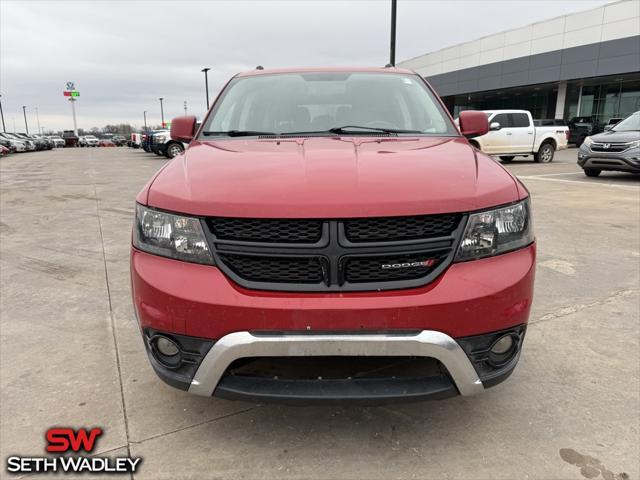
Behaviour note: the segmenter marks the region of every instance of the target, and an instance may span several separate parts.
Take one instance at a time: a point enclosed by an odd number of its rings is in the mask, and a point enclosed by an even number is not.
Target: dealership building
[[[543,21],[432,52],[398,63],[402,67],[413,69],[429,81],[454,116],[465,109],[527,109],[538,119],[548,118],[569,119],[576,116],[595,116],[603,123],[614,117],[624,117],[640,109],[640,0],[623,0],[588,10]]]

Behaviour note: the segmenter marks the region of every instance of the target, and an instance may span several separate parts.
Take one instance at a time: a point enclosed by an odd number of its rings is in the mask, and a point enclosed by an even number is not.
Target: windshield
[[[630,116],[616,124],[611,130],[618,132],[631,131],[640,131],[640,111],[632,114]]]
[[[319,72],[264,75],[236,78],[232,80],[215,106],[202,131],[206,137],[245,134],[336,134],[340,133],[359,134],[387,134],[458,135],[457,131],[434,96],[417,76],[386,73]]]

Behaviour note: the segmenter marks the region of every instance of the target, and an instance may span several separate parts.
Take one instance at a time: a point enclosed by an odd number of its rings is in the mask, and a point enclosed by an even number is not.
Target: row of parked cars
[[[5,155],[10,153],[49,150],[56,148],[65,146],[65,140],[58,136],[51,136],[35,134],[0,132],[0,154]]]
[[[80,136],[78,140],[78,147],[113,147],[126,145],[127,141],[125,137],[121,135],[117,135],[111,136],[107,138],[98,138],[93,135],[87,135],[83,136]]]
[[[157,130],[140,133],[133,133],[127,145],[132,148],[142,148],[145,152],[154,153],[160,156],[164,156],[170,159],[184,152],[185,145],[171,138],[169,130]]]

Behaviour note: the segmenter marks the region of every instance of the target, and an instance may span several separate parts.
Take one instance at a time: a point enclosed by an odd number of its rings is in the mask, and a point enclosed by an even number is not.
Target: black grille
[[[447,256],[447,252],[423,252],[402,255],[369,257],[351,257],[346,260],[344,268],[346,281],[351,283],[368,282],[382,282],[423,278],[440,265]]]
[[[372,218],[352,219],[344,222],[346,238],[351,242],[371,242],[398,241],[420,239],[424,239],[447,236],[451,235],[459,223],[461,216],[457,215],[446,214],[440,215]]]
[[[313,284],[323,281],[323,271],[320,258],[316,257],[270,257],[236,254],[219,254],[220,259],[232,270],[241,277],[252,281],[259,282],[292,283]]]
[[[216,217],[205,219],[207,233],[217,266],[235,282],[247,288],[283,291],[359,291],[410,288],[424,285],[435,279],[452,261],[464,224],[462,213],[436,215],[401,217],[346,219],[255,219]]]
[[[216,217],[209,219],[210,227],[217,239],[243,241],[271,243],[315,243],[320,240],[322,233],[322,220],[276,219],[261,219]]]
[[[591,150],[597,152],[621,152],[626,150],[629,148],[629,144],[625,143],[593,143],[590,147]],[[606,144],[609,147],[605,147]]]

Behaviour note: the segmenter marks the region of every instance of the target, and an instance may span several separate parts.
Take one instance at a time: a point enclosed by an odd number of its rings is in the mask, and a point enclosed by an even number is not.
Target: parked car
[[[575,144],[579,148],[587,136],[594,135],[603,131],[604,127],[601,122],[598,121],[596,116],[584,116],[582,117],[573,117],[568,123],[570,131],[569,139],[569,143]]]
[[[114,147],[116,146],[114,142],[112,140],[108,139],[100,139],[98,142],[98,146],[101,147]]]
[[[640,110],[615,125],[610,130],[592,136],[586,137],[578,152],[578,165],[583,168],[585,175],[592,177],[598,177],[602,171],[618,171],[634,173],[640,173]]]
[[[148,131],[142,134],[142,141],[141,145],[144,151],[151,153],[153,151],[151,150],[152,144],[152,138],[155,133],[162,132],[167,132],[167,130],[156,130],[154,131]]]
[[[49,136],[48,138],[54,142],[56,148],[63,148],[65,145],[65,140],[59,136]]]
[[[6,137],[14,140],[23,143],[25,147],[25,151],[34,151],[36,150],[36,146],[34,142],[32,140],[26,139],[20,136],[16,133],[7,133],[9,132],[3,134]]]
[[[4,142],[8,142],[9,148],[16,149],[13,151],[20,152],[25,152],[29,150],[28,146],[25,142],[14,137],[7,133],[0,133],[0,140]]]
[[[65,147],[76,147],[78,146],[79,138],[75,133],[73,130],[64,130],[63,133],[62,137],[65,141]]]
[[[12,152],[11,151],[8,147],[2,144],[2,142],[0,142],[0,156],[5,156]]]
[[[95,147],[99,146],[99,139],[93,135],[87,135],[79,137],[79,146],[82,147]]]
[[[18,147],[17,142],[14,142],[0,135],[0,145],[1,145],[9,150],[9,153],[14,153],[18,151]],[[24,147],[23,145],[23,150],[21,151],[24,151]]]
[[[158,155],[163,155],[170,159],[184,152],[184,145],[180,142],[173,140],[170,135],[170,131],[156,132],[152,137],[152,143],[151,150]]]
[[[169,162],[138,194],[130,260],[133,302],[150,362],[161,380],[198,395],[304,404],[319,401],[388,402],[476,394],[507,379],[518,362],[532,301],[536,250],[528,191],[520,181],[489,156],[472,148],[468,140],[488,133],[487,115],[478,111],[461,112],[458,130],[437,95],[422,77],[406,69],[342,69],[257,71],[237,75],[225,86],[199,130],[193,115],[172,119],[171,138],[189,145],[184,154]]]
[[[128,146],[136,149],[141,147],[143,134],[135,132],[136,133],[131,133],[131,137],[127,143]]]
[[[552,161],[556,150],[566,149],[570,130],[565,126],[535,126],[530,112],[525,110],[492,110],[483,112],[487,115],[490,126],[490,131],[484,135],[473,139],[472,144],[485,153],[492,155],[498,155],[503,162],[510,162],[517,156],[523,156],[533,155],[535,162],[547,163]]]
[[[35,137],[41,140],[46,143],[48,151],[56,147],[55,142],[44,135],[40,134],[34,134],[33,137]]]
[[[49,148],[48,143],[41,139],[29,134],[23,133],[14,133],[19,138],[29,142],[32,142],[35,147],[35,150],[39,151],[44,150]]]
[[[111,139],[112,142],[117,146],[123,146],[127,143],[127,139],[124,136],[120,135],[114,135]]]

